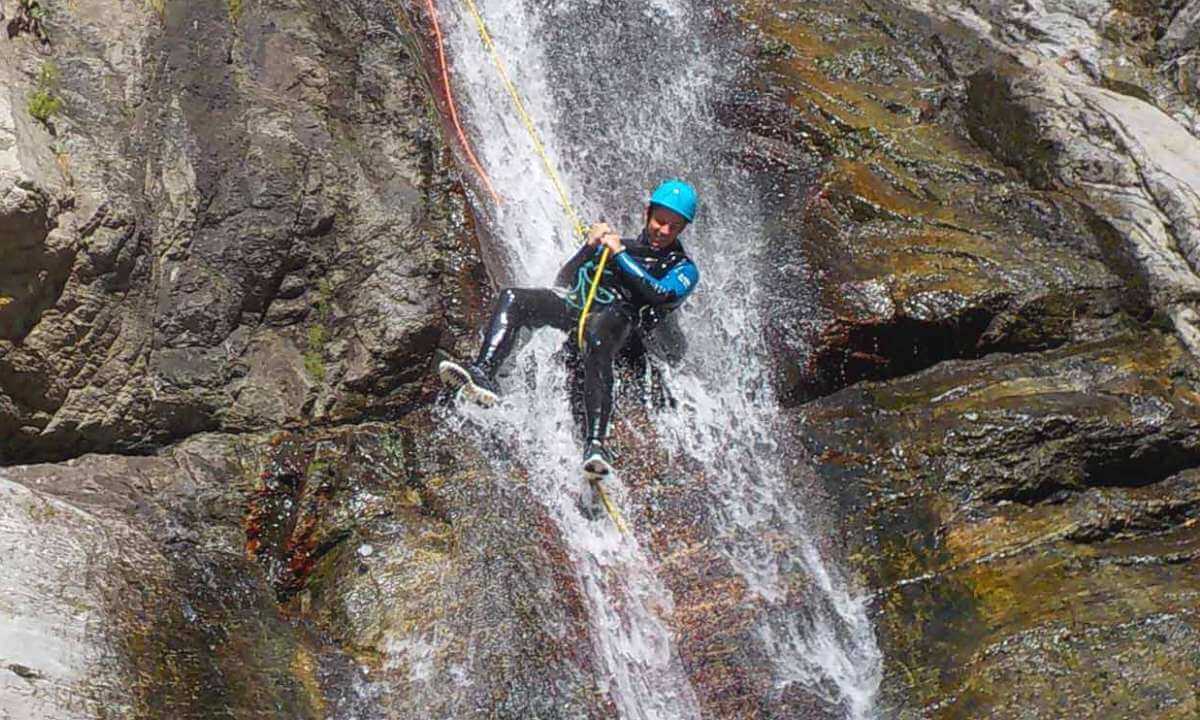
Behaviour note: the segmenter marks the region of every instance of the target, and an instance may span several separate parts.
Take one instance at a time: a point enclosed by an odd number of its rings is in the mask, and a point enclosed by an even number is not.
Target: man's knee
[[[618,312],[607,311],[588,319],[584,335],[584,355],[598,355],[610,358],[618,351],[628,337],[633,323]]]
[[[498,307],[508,307],[513,305],[517,300],[518,295],[515,288],[504,288],[498,293],[496,301]]]

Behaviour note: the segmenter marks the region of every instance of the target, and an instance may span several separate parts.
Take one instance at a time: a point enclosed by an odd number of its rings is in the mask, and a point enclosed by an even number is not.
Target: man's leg
[[[634,317],[628,308],[618,302],[588,317],[583,355],[584,374],[585,444],[585,470],[602,475],[608,472],[608,459],[602,446],[608,435],[613,405],[613,360],[627,340],[635,324]],[[604,462],[593,462],[598,459]]]
[[[505,288],[498,296],[484,335],[482,346],[475,362],[465,366],[451,360],[440,362],[438,371],[443,381],[452,388],[460,389],[470,399],[484,406],[494,405],[499,400],[499,391],[493,376],[512,351],[519,330],[549,325],[565,329],[571,322],[571,309],[549,289],[531,289]]]
[[[502,366],[514,347],[518,333],[523,328],[533,328],[552,326],[565,331],[570,329],[574,321],[574,311],[559,296],[549,289],[505,288],[497,297],[475,364],[491,376]]]

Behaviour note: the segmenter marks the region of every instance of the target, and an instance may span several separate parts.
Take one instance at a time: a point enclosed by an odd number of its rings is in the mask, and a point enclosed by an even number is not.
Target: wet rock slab
[[[1085,337],[1120,311],[1144,312],[1111,267],[1088,206],[1053,187],[1032,187],[976,142],[966,122],[963,73],[1000,59],[961,28],[930,23],[899,7],[839,1],[816,8],[803,3],[773,4],[759,16],[761,79],[730,109],[728,121],[748,133],[747,163],[771,179],[773,227],[767,330],[781,356],[780,386],[787,401],[803,401],[861,380],[901,376],[950,358],[978,357],[994,351],[1039,350]]]
[[[1194,682],[1200,650],[1195,604],[1200,592],[1196,571],[1200,550],[1200,373],[1186,348],[1168,333],[1136,331],[1106,340],[1039,353],[946,363],[908,378],[857,386],[805,406],[798,416],[816,440],[817,467],[853,522],[846,532],[858,549],[855,563],[875,590],[875,611],[886,648],[893,700],[906,717],[1059,717],[1065,707],[1076,717],[1186,717],[1200,706]]]
[[[491,474],[475,448],[451,437],[424,442],[433,426],[427,413],[400,422],[270,435],[198,436],[152,458],[91,455],[66,463],[9,467],[0,472],[0,546],[5,556],[0,587],[0,709],[14,716],[59,719],[108,717],[183,718],[462,718],[485,712],[501,717],[600,719],[614,714],[603,677],[595,670],[590,628],[558,530],[520,480]]]
[[[262,577],[242,551],[238,487],[244,485],[235,441],[223,437],[192,440],[160,457],[86,456],[66,464],[14,467],[0,470],[0,649],[0,713],[13,718],[79,719],[104,718],[318,717],[304,667],[308,653],[297,632],[282,620]]]
[[[489,473],[487,461],[468,442],[439,430],[425,411],[397,423],[278,435],[262,448],[258,483],[246,516],[248,550],[264,568],[282,608],[291,617],[314,627],[327,642],[320,664],[331,671],[329,706],[365,717],[458,719],[484,712],[500,717],[604,718],[613,712],[594,662],[588,622],[571,565],[554,522],[520,479]],[[351,660],[351,671],[338,674],[339,657]]]

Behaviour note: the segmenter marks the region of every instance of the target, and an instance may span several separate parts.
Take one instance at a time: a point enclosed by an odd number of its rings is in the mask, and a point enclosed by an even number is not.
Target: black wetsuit
[[[643,234],[636,239],[622,241],[626,249],[608,260],[585,327],[583,357],[584,431],[587,439],[604,440],[607,436],[612,409],[613,360],[635,329],[649,330],[683,302],[699,281],[698,270],[678,241],[669,249],[660,251],[651,246]],[[584,245],[560,270],[553,289],[507,288],[499,294],[476,364],[492,376],[510,354],[520,329],[553,326],[573,336],[603,248]]]

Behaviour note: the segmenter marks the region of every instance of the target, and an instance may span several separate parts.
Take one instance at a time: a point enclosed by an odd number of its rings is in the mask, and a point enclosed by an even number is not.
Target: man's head
[[[667,249],[674,245],[680,233],[694,218],[698,201],[697,193],[693,187],[680,180],[668,180],[660,185],[653,192],[647,207],[646,232],[648,240],[655,249]]]

